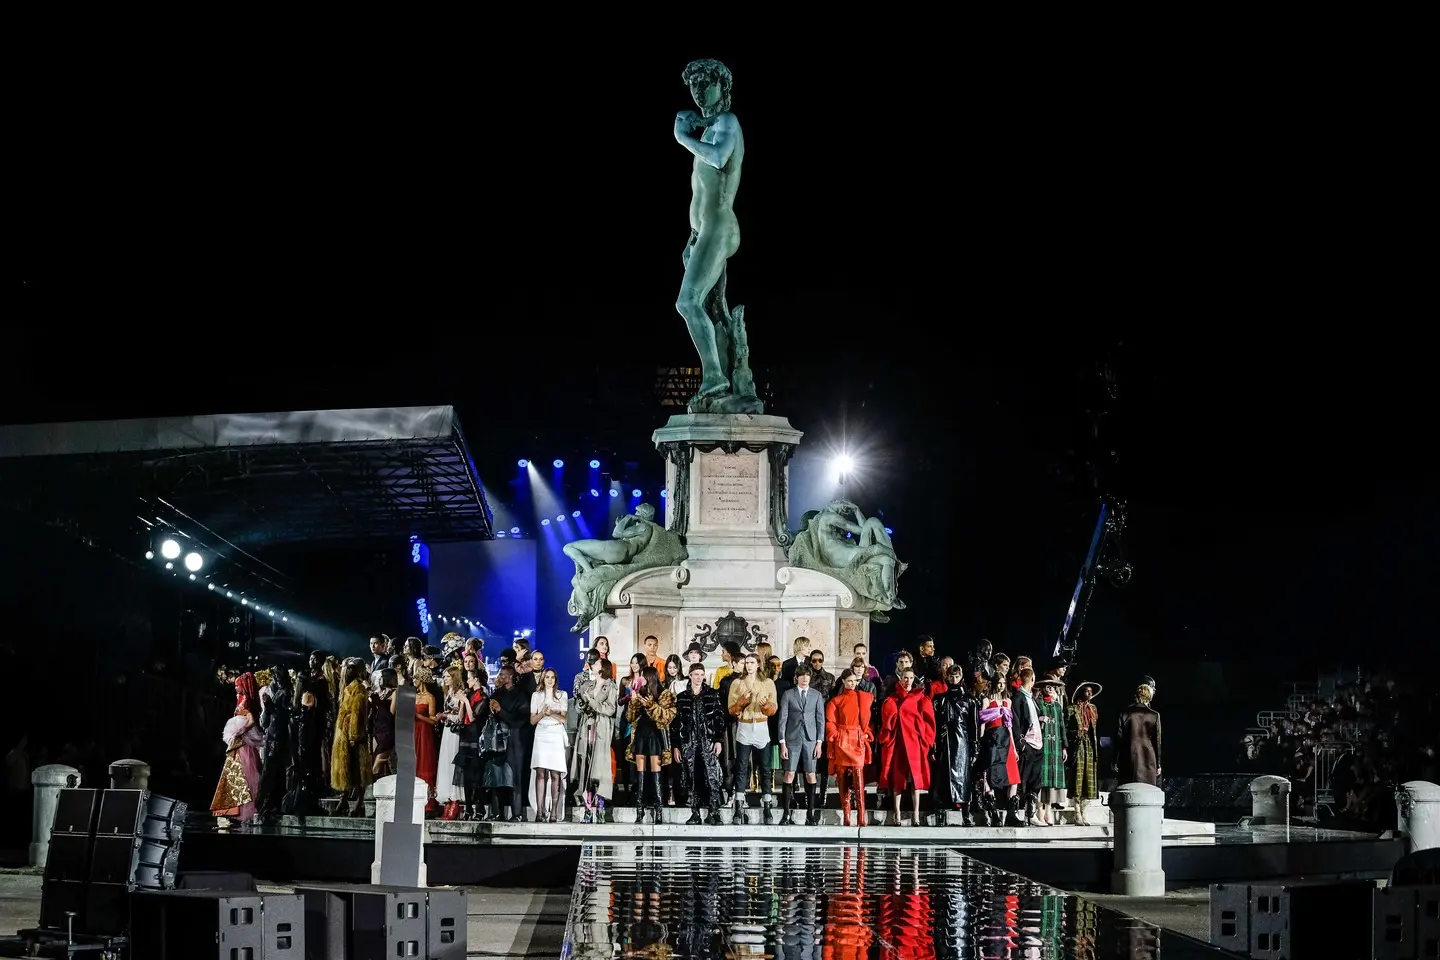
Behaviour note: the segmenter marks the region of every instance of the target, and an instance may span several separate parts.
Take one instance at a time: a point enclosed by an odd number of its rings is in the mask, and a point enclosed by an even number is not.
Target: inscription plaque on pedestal
[[[717,450],[700,454],[698,523],[703,526],[728,527],[750,527],[761,523],[760,468],[760,455],[746,450],[731,454]]]

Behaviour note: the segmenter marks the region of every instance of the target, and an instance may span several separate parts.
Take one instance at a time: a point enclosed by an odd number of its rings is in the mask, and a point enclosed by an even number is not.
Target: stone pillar
[[[38,767],[31,776],[34,793],[32,825],[32,842],[29,848],[29,862],[31,866],[43,869],[48,858],[48,852],[58,801],[58,793],[62,788],[81,786],[81,773],[77,768],[59,764],[51,764]]]
[[[1252,798],[1252,825],[1289,825],[1289,799],[1292,787],[1290,781],[1282,776],[1266,775],[1254,779],[1249,787]]]
[[[1433,783],[1422,781],[1411,781],[1403,784],[1396,792],[1399,829],[1404,838],[1406,854],[1429,849],[1440,848],[1440,787]]]
[[[393,823],[395,814],[395,802],[396,776],[388,775],[375,781],[373,785],[376,808],[374,843],[374,857],[371,870],[371,884],[380,883],[384,828],[387,823]],[[423,779],[416,777],[414,781],[414,792],[412,804],[412,823],[422,824],[422,841],[418,855],[418,877],[417,886],[427,886],[427,873],[423,849],[423,836],[424,812],[428,799],[428,786]]]
[[[131,759],[121,759],[109,765],[110,789],[135,789],[148,791],[149,787],[148,781],[151,773],[150,765],[142,761]]]
[[[1162,897],[1165,892],[1165,878],[1162,861],[1162,828],[1165,797],[1162,789],[1149,784],[1129,783],[1121,786],[1109,794],[1109,805],[1115,817],[1114,836],[1114,862],[1111,880],[1113,893],[1126,896]]]

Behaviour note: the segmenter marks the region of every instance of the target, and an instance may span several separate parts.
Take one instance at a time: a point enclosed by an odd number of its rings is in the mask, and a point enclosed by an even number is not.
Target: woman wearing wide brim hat
[[[1070,745],[1069,770],[1071,799],[1075,801],[1076,821],[1078,825],[1090,825],[1086,812],[1086,804],[1098,799],[1098,711],[1093,702],[1103,689],[1100,684],[1086,681],[1077,685],[1072,699],[1067,709],[1067,739]]]

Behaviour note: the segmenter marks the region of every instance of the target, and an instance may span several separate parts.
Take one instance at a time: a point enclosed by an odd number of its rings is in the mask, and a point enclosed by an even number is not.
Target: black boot
[[[711,806],[707,817],[705,823],[712,826],[719,826],[723,824],[718,811],[718,808]]]
[[[973,827],[975,824],[972,813],[972,809],[970,804],[961,804],[962,820],[962,826],[969,827]]]
[[[823,801],[820,797],[818,789],[819,783],[806,782],[807,807],[807,817],[806,822],[807,826],[814,826],[819,824],[821,820]]]
[[[792,808],[793,804],[794,782],[787,782],[782,784],[782,793],[783,815],[779,825],[794,825],[793,814]]]
[[[731,824],[749,824],[748,814],[744,810],[744,794],[737,790],[733,796],[732,803],[732,817]]]
[[[1014,827],[1018,827],[1026,825],[1019,815],[1019,812],[1022,808],[1023,801],[1018,795],[1008,798],[1008,810],[1003,822],[1003,826]]]
[[[702,820],[698,798],[692,798],[691,809],[691,814],[689,818],[686,822],[686,825],[700,825]]]
[[[635,778],[635,793],[636,821],[637,825],[646,823],[646,817],[651,808],[649,793],[650,783],[648,773],[637,772]]]
[[[999,827],[1003,825],[1003,816],[1000,811],[999,804],[999,798],[992,793],[986,797],[985,804],[986,812],[988,820],[988,825],[992,827]]]
[[[651,807],[652,823],[657,825],[662,822],[660,808],[664,800],[663,771],[651,771],[649,775],[651,783]]]

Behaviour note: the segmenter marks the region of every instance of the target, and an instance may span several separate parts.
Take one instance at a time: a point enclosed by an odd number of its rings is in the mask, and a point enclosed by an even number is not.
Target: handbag
[[[487,723],[480,736],[480,749],[482,753],[507,753],[510,732],[510,728],[502,723],[492,721]]]

